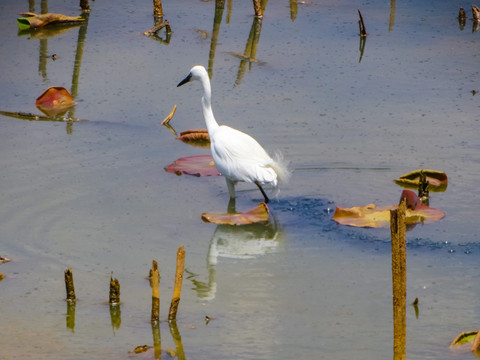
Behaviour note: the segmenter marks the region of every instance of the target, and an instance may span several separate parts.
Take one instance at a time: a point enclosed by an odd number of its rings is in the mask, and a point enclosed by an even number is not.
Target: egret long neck
[[[204,93],[202,99],[202,103],[203,113],[208,132],[210,135],[214,129],[218,128],[218,124],[215,119],[213,113],[211,106],[211,89],[210,82],[207,74],[206,76],[208,77],[200,79],[202,84]]]

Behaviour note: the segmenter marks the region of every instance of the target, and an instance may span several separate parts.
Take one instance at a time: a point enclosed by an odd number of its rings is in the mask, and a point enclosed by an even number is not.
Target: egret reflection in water
[[[252,259],[278,251],[282,243],[283,233],[279,227],[275,219],[266,224],[260,223],[237,226],[223,225],[218,225],[211,239],[208,250],[207,259],[208,281],[204,282],[196,280],[196,275],[191,274],[191,279],[195,287],[194,288],[199,298],[206,300],[211,300],[215,298],[217,289],[216,272],[218,263],[220,258],[228,259],[245,260]]]

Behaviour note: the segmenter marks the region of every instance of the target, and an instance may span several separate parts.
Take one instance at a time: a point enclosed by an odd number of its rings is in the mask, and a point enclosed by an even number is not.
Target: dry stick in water
[[[391,244],[392,248],[392,281],[393,303],[394,339],[394,360],[404,360],[406,352],[406,228],[405,224],[406,202],[404,199],[397,209],[390,211]]]
[[[66,295],[66,300],[70,302],[75,302],[76,298],[74,286],[72,269],[70,268],[66,270],[65,271],[65,275]]]
[[[171,34],[171,28],[169,23],[168,20],[166,20],[160,23],[161,24],[156,25],[143,33],[143,34],[147,36],[151,36],[155,34],[159,31],[164,27],[166,28],[166,32],[168,36],[169,35]]]
[[[255,13],[255,16],[259,18],[263,18],[263,12],[260,0],[253,0],[253,4]]]
[[[159,282],[160,278],[159,273],[157,261],[153,260],[152,263],[152,268],[150,271],[150,277],[152,288],[152,298],[151,321],[153,323],[159,323],[159,306],[160,302],[159,295]]]
[[[175,279],[174,290],[170,308],[169,312],[168,321],[175,321],[178,307],[180,301],[180,297],[183,277],[185,258],[185,252],[183,244],[177,251],[177,258]]]
[[[154,17],[159,18],[163,18],[164,15],[161,0],[153,0],[153,13]]]
[[[360,10],[358,10],[359,17],[360,19],[358,23],[359,23],[360,35],[361,37],[367,36],[366,28],[365,27],[363,18],[361,14]]]
[[[89,0],[80,0],[80,6],[83,12],[89,12],[90,10],[89,4]]]
[[[111,275],[110,282],[109,300],[109,304],[120,304],[120,287],[118,279],[113,279]]]

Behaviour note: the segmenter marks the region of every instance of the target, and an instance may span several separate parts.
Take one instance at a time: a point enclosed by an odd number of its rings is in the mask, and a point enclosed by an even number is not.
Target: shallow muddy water
[[[174,356],[192,359],[383,359],[393,357],[393,336],[390,229],[366,229],[337,225],[332,218],[336,206],[396,205],[402,190],[392,180],[412,170],[426,168],[444,171],[450,180],[445,193],[431,193],[430,206],[443,210],[447,216],[432,224],[418,225],[407,233],[407,317],[406,356],[410,359],[472,359],[470,351],[453,352],[448,345],[460,332],[479,329],[480,252],[478,178],[480,173],[479,108],[479,83],[480,35],[471,19],[470,3],[350,1],[267,2],[261,26],[254,21],[252,2],[164,1],[163,8],[173,32],[169,39],[163,30],[156,39],[141,34],[153,25],[151,1],[90,2],[91,12],[85,25],[42,32],[19,32],[16,19],[21,11],[41,12],[46,4],[49,12],[79,16],[79,4],[68,1],[23,2],[4,0],[0,3],[0,111],[40,114],[34,100],[50,86],[64,86],[75,96],[76,106],[67,114],[84,122],[31,121],[0,115],[0,256],[13,259],[0,267],[5,279],[0,282],[0,350],[3,358],[70,359],[128,359],[136,345],[154,345],[150,321],[151,290],[146,279],[153,258],[159,262],[162,359]],[[227,210],[228,192],[223,177],[176,176],[163,169],[177,158],[210,153],[177,141],[171,131],[159,124],[177,104],[171,124],[177,132],[205,127],[200,108],[201,91],[198,82],[176,88],[194,64],[207,66],[212,78],[213,108],[217,120],[254,135],[267,150],[282,152],[293,170],[292,178],[271,203],[271,224],[231,227],[202,223],[201,213]],[[177,323],[182,342],[174,341],[166,319],[173,290],[176,250],[185,245],[186,269]],[[107,302],[111,272],[121,283],[121,318],[113,322]],[[67,312],[63,271],[72,267],[78,300],[74,316]],[[245,211],[261,201],[261,193],[247,185],[239,185],[237,210]],[[368,35],[363,45],[359,36],[357,8],[361,10]],[[238,56],[254,45],[253,61],[247,62]],[[456,18],[461,5],[468,13],[464,27]],[[419,298],[419,312],[408,304]]]

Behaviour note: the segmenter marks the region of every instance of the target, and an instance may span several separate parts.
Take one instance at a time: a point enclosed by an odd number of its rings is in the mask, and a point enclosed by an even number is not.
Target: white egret
[[[289,178],[289,171],[281,159],[273,160],[258,142],[248,134],[224,125],[219,126],[214,117],[211,105],[211,89],[210,80],[207,72],[203,66],[198,65],[193,67],[190,71],[189,75],[177,85],[177,87],[194,80],[199,80],[203,88],[202,107],[205,121],[211,144],[211,151],[214,162],[220,173],[225,177],[231,200],[235,198],[235,184],[240,181],[256,184],[264,197],[266,203],[268,203],[269,199],[261,185],[268,184],[276,188],[280,180],[285,181]]]

